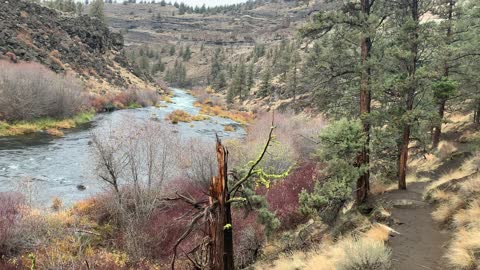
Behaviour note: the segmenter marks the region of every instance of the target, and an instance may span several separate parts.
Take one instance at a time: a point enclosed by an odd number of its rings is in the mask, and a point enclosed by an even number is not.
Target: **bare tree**
[[[161,206],[160,198],[163,184],[174,176],[178,161],[177,157],[179,140],[172,130],[155,122],[133,122],[125,120],[119,124],[119,128],[104,130],[98,130],[93,136],[93,149],[96,159],[96,170],[99,178],[111,188],[117,198],[114,211],[117,215],[117,221],[120,228],[124,232],[126,249],[133,258],[144,258],[148,252],[145,246],[147,238],[146,234],[138,228],[150,218],[153,212]]]

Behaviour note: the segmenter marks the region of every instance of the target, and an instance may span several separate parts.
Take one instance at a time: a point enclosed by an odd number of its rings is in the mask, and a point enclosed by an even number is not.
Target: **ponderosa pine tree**
[[[306,65],[307,78],[311,78],[309,85],[314,88],[315,94],[324,102],[331,103],[326,106],[333,109],[334,114],[358,115],[362,120],[366,137],[364,149],[358,154],[357,166],[367,168],[357,181],[357,202],[364,202],[369,191],[370,165],[370,137],[371,121],[370,117],[373,74],[374,61],[372,54],[375,45],[374,41],[379,32],[383,30],[384,23],[387,18],[384,1],[360,0],[362,1],[337,1],[342,7],[331,11],[320,12],[316,15],[313,22],[302,30],[303,36],[319,40]],[[351,107],[354,102],[358,104],[355,109]],[[358,43],[351,41],[358,39]]]
[[[395,159],[396,175],[399,189],[407,189],[406,180],[408,165],[409,154],[424,153],[428,152],[427,147],[431,140],[430,131],[436,117],[437,112],[433,86],[435,81],[435,72],[437,68],[432,58],[439,45],[435,40],[434,30],[437,24],[435,21],[421,20],[432,8],[429,1],[413,0],[411,1],[403,1],[396,5],[391,6],[391,15],[387,21],[388,35],[382,41],[382,60],[377,71],[379,80],[377,86],[378,92],[375,97],[378,101],[378,117],[375,130],[377,140],[388,142],[391,146],[382,145],[387,149],[380,150],[384,152],[389,151],[389,158]],[[387,137],[387,139],[381,139],[380,136]]]
[[[445,110],[445,103],[449,100],[459,101],[472,100],[467,104],[474,112],[478,110],[478,76],[474,75],[478,73],[479,67],[477,63],[480,59],[480,44],[478,40],[480,25],[480,17],[477,6],[473,2],[466,0],[455,1],[453,0],[438,0],[434,2],[433,13],[441,19],[438,29],[438,36],[437,41],[440,45],[435,57],[438,67],[438,77],[437,81],[434,85],[438,104],[438,120],[432,136],[432,145],[434,149],[440,141],[441,127]]]

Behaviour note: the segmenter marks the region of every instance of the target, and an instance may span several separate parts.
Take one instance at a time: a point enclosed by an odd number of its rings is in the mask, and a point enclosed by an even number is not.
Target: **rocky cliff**
[[[101,22],[86,15],[80,16],[68,15],[31,2],[16,0],[0,0],[0,56],[7,57],[14,60],[31,61],[42,63],[57,72],[70,72],[75,73],[84,80],[87,88],[92,91],[102,93],[109,91],[119,90],[133,86],[153,88],[149,82],[151,78],[144,74],[133,74],[133,68],[128,62],[123,53],[123,35],[111,31]]]

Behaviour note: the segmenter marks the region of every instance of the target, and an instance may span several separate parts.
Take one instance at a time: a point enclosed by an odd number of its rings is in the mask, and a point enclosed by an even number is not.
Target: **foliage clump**
[[[366,168],[356,165],[356,159],[358,154],[365,144],[365,137],[362,125],[359,120],[349,120],[344,118],[323,129],[319,136],[320,142],[316,155],[327,167],[322,171],[326,176],[324,181],[316,181],[313,192],[303,191],[300,195],[301,211],[304,215],[311,216],[321,214],[325,221],[331,221],[336,215],[341,206],[350,199],[353,191],[353,185],[360,175],[364,172]]]

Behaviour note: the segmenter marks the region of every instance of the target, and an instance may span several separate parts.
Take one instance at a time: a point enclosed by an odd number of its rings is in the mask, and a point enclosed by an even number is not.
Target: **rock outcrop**
[[[123,38],[121,34],[110,31],[107,26],[95,18],[86,15],[80,16],[68,15],[34,3],[18,0],[0,0],[0,57],[24,61],[33,61],[41,63],[58,72],[75,72],[86,81],[94,82],[98,85],[108,85],[118,89],[127,88],[138,83],[151,80],[146,74],[132,74],[134,70],[129,64],[122,51],[123,47]]]

